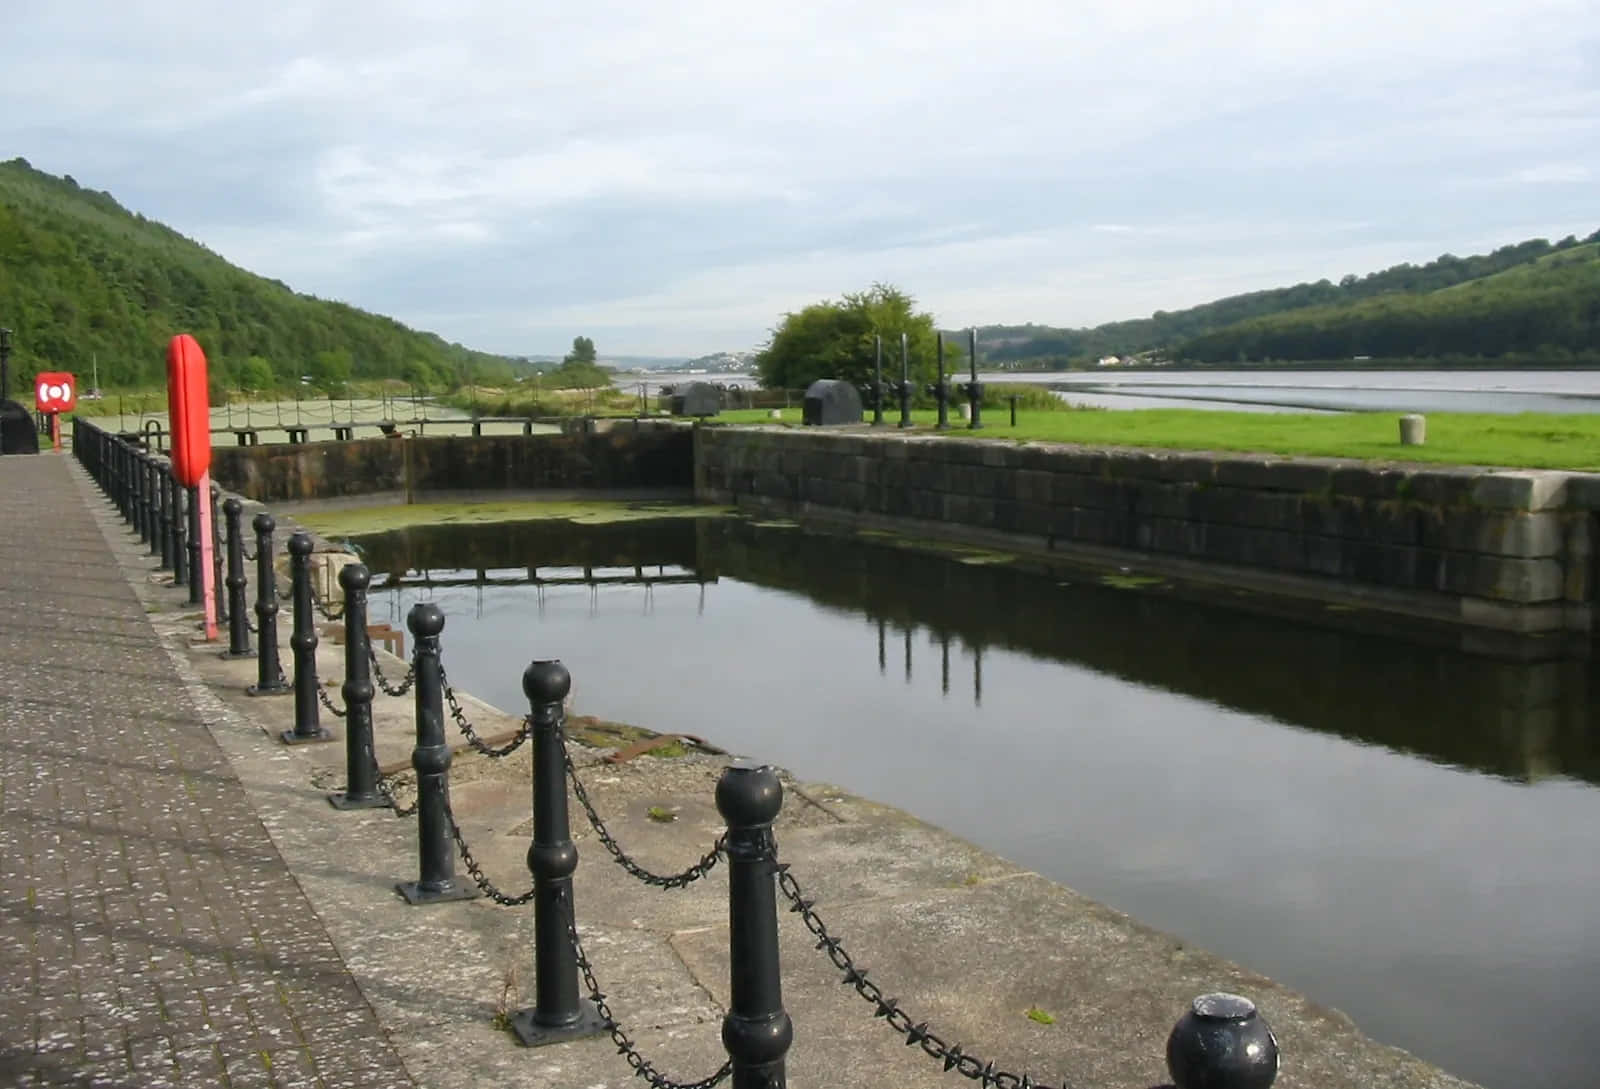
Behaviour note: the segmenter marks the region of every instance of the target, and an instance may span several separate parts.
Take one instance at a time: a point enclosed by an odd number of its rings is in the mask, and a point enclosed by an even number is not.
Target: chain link
[[[567,775],[573,786],[574,794],[601,842],[616,863],[633,876],[647,885],[668,889],[684,888],[709,874],[722,856],[725,843],[725,834],[718,837],[711,849],[697,862],[680,873],[669,875],[658,875],[641,866],[625,853],[611,834],[589,798],[568,751],[564,731],[559,729],[557,734]]]
[[[591,964],[584,952],[576,929],[571,902],[564,890],[557,890],[556,902],[562,911],[568,936],[586,988],[619,1052],[633,1071],[655,1089],[713,1089],[730,1075],[732,1068],[731,1059],[726,1061],[716,1072],[708,1077],[692,1083],[676,1082],[655,1068],[637,1049],[625,1031],[615,1019],[595,978]]]
[[[504,758],[514,752],[524,744],[532,734],[533,724],[531,715],[524,717],[521,727],[511,741],[499,748],[492,747],[481,739],[466,717],[465,713],[447,679],[441,663],[440,670],[441,687],[451,715],[458,728],[477,752],[492,759]]]
[[[331,700],[324,687],[319,684],[317,687],[317,692],[319,700],[324,707],[331,713],[339,718],[346,718],[348,712],[346,708],[341,708],[335,705]]]
[[[383,673],[375,650],[369,641],[368,646],[368,656],[374,679],[381,690],[391,697],[399,698],[404,696],[408,693],[415,681],[415,669],[414,664],[408,665],[408,671],[403,681],[397,685],[391,685]]]
[[[412,815],[417,812],[420,802],[420,796],[414,799],[410,806],[402,808],[393,794],[394,785],[399,779],[398,774],[379,778],[376,787],[379,793],[388,800],[397,818],[404,818]]]
[[[503,893],[485,875],[473,856],[455,819],[447,799],[445,813],[451,834],[470,876],[481,891],[489,898],[501,906],[518,907],[526,904],[532,900],[536,892],[536,887],[514,896]]]
[[[1019,1075],[995,1068],[994,1064],[965,1053],[959,1044],[949,1044],[929,1028],[927,1022],[917,1022],[900,1007],[896,999],[884,997],[882,989],[868,978],[867,970],[857,966],[838,938],[831,934],[813,908],[814,901],[807,900],[787,865],[777,863],[776,840],[769,840],[771,855],[780,888],[791,904],[790,911],[799,914],[805,926],[817,940],[816,945],[844,975],[841,983],[852,987],[862,998],[875,1007],[874,1014],[903,1037],[907,1046],[919,1045],[926,1054],[942,1063],[945,1071],[954,1070],[988,1089],[1049,1089],[1047,1083],[1034,1081],[1028,1074]],[[1064,1080],[1060,1089],[1071,1089]]]

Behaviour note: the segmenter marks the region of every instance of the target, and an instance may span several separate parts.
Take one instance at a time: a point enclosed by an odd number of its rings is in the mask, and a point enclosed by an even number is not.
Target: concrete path
[[[66,455],[0,457],[0,860],[0,1085],[307,1087],[387,1087],[413,1084],[211,734],[113,552],[111,534],[138,537],[96,514],[111,509]]]

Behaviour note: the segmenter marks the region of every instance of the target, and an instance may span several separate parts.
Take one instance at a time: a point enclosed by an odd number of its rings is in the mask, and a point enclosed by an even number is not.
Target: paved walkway
[[[375,1087],[413,1084],[306,898],[253,810],[117,562],[112,543],[129,532],[114,510],[65,455],[0,456],[0,918],[0,1085],[303,1087]]]

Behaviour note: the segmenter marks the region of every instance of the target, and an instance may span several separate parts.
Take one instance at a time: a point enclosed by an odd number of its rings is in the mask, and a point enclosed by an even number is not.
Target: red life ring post
[[[214,591],[213,536],[211,522],[209,469],[211,460],[208,372],[205,354],[193,336],[181,334],[172,338],[167,348],[167,374],[172,465],[175,478],[184,487],[194,489],[200,520],[202,599],[204,603],[206,636],[209,641],[218,638]]]

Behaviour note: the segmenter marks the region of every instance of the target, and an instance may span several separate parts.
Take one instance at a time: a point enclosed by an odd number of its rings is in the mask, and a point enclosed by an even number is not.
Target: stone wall
[[[213,474],[221,486],[263,502],[290,502],[388,493],[406,503],[432,494],[516,490],[685,490],[691,488],[693,430],[680,424],[630,424],[626,427],[585,434],[471,437],[401,437],[304,444],[213,448]]]
[[[1326,602],[1348,602],[1423,618],[1515,632],[1585,630],[1590,626],[1592,508],[1600,497],[1600,478],[1579,474],[1382,464],[1354,461],[1096,448],[848,431],[712,428],[701,431],[695,449],[696,496],[704,500],[792,514],[822,516],[1046,552],[1106,565],[1135,564],[1142,570]]]

